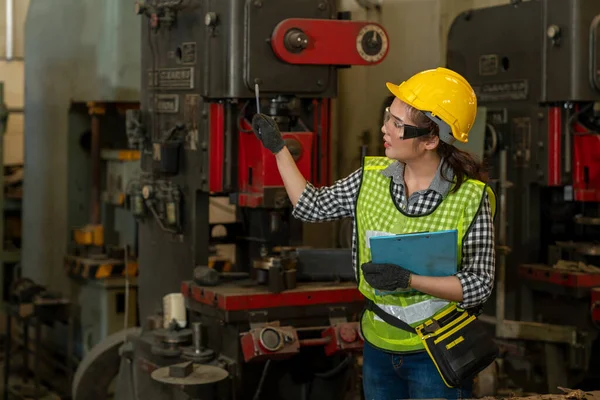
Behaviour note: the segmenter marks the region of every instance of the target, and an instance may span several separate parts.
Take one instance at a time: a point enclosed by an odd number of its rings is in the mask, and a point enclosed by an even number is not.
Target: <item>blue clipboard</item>
[[[458,269],[457,242],[458,230],[445,230],[434,232],[423,232],[407,234],[383,236],[374,236],[370,238],[370,246],[372,262],[377,263],[389,263],[399,265],[417,275],[440,277],[454,275]]]

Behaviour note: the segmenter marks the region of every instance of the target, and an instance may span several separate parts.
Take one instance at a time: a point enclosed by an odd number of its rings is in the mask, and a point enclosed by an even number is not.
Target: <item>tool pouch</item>
[[[464,382],[472,379],[480,372],[492,363],[498,355],[499,349],[481,321],[478,320],[475,314],[459,309],[455,305],[415,328],[426,350],[436,366],[443,380],[448,387],[458,387]]]

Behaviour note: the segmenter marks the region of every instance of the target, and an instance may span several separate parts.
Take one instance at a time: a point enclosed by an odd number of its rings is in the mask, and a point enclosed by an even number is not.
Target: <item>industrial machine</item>
[[[142,72],[140,110],[127,110],[127,136],[130,146],[140,152],[142,174],[127,185],[127,205],[138,221],[138,297],[141,328],[115,334],[93,349],[75,376],[72,395],[76,399],[103,399],[112,378],[118,373],[115,398],[211,398],[230,399],[253,398],[343,398],[356,377],[352,352],[363,348],[357,321],[362,308],[362,297],[356,287],[349,249],[302,249],[302,226],[294,217],[272,154],[263,148],[248,123],[258,110],[275,118],[302,174],[316,186],[331,183],[331,100],[337,93],[337,69],[354,65],[367,66],[381,62],[389,50],[389,39],[384,29],[376,23],[351,21],[347,13],[338,13],[334,0],[233,0],[213,2],[199,0],[137,1],[136,10],[142,20]],[[236,207],[236,223],[216,225],[209,222],[209,202],[215,197],[228,197]],[[235,243],[234,263],[221,265],[208,263],[213,245]]]
[[[108,101],[72,102],[69,112],[69,186],[68,196],[71,237],[67,253],[64,258],[65,273],[70,278],[70,295],[74,306],[77,344],[75,355],[80,359],[105,337],[128,326],[137,326],[137,300],[136,293],[137,259],[137,224],[125,202],[129,183],[140,175],[140,151],[128,148],[125,124],[126,110],[139,108],[139,103]]]
[[[598,304],[596,287],[600,286],[599,232],[600,166],[597,155],[600,150],[600,2],[593,0],[534,0],[527,2],[514,1],[506,5],[465,12],[456,18],[451,27],[448,40],[447,66],[467,77],[477,93],[479,105],[487,110],[486,157],[491,169],[499,199],[499,212],[497,220],[497,274],[495,304],[482,318],[496,325],[496,336],[504,343],[506,371],[517,385],[527,391],[557,393],[557,386],[586,388],[586,382],[598,382],[598,367],[594,367],[592,354],[598,354]]]

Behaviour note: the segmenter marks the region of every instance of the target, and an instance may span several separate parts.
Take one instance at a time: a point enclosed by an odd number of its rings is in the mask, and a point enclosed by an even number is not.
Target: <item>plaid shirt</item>
[[[483,304],[490,296],[493,288],[495,275],[495,247],[493,222],[489,200],[486,193],[484,202],[462,244],[462,268],[456,275],[462,285],[463,301],[459,306],[469,308]],[[305,222],[325,222],[347,217],[355,217],[357,199],[360,187],[362,171],[358,169],[347,177],[337,181],[330,187],[315,188],[311,183],[307,184],[293,212],[293,216]],[[381,173],[392,179],[393,201],[408,214],[416,216],[430,212],[448,193],[452,184],[441,177],[441,162],[435,177],[428,189],[414,192],[407,200],[404,181],[404,164],[395,161]],[[353,267],[357,269],[357,235],[355,225],[353,223],[352,246]],[[444,174],[451,179],[453,175],[450,169]]]

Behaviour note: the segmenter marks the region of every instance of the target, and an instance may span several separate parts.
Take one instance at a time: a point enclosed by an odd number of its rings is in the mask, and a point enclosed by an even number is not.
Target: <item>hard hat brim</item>
[[[386,82],[386,86],[388,89],[393,95],[401,100],[406,103],[412,106],[412,104],[410,104],[402,93],[399,88],[399,85],[394,84],[390,82]]]
[[[402,85],[398,85],[388,82],[387,81],[386,85],[389,91],[396,97],[405,103],[414,108],[420,111],[425,112],[430,112],[434,110],[423,108],[423,104],[421,104],[416,97],[412,99],[407,96],[405,92],[401,88]]]

